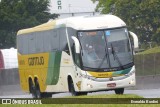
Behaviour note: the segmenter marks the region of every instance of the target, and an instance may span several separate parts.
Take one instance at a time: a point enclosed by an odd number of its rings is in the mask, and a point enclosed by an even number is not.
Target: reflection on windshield
[[[105,46],[106,44],[103,31],[96,31],[94,32],[79,32],[79,36],[78,37],[80,41],[82,48],[82,56],[83,66],[91,68],[97,68],[101,62],[106,52],[105,47],[107,46]],[[105,66],[102,67],[107,68],[109,67],[109,66],[107,62],[107,60],[105,60],[104,63]]]
[[[120,29],[109,30],[99,31],[89,31],[79,32],[78,34],[78,38],[80,42],[81,46],[81,52],[82,62],[84,67],[99,69],[101,68],[106,69],[118,67],[131,63],[132,63],[132,53],[130,43],[128,36],[128,32],[125,27]],[[114,48],[114,51],[117,58],[114,57],[112,48]],[[118,59],[119,61],[119,62],[117,61]],[[111,45],[112,43],[112,47]]]
[[[127,64],[132,63],[133,60],[132,57],[133,59],[132,55],[131,46],[130,44],[127,30],[123,28],[124,29],[118,29],[107,31],[105,31],[106,34],[107,44],[109,52],[109,56],[111,67],[117,67],[122,65],[126,65]],[[115,55],[112,53],[112,52],[114,48]],[[115,56],[116,55],[117,58],[115,58]],[[118,61],[119,59],[119,63]],[[110,33],[107,33],[108,32]]]

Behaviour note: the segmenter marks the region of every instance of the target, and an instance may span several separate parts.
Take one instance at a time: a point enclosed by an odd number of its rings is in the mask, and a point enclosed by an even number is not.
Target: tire
[[[118,88],[120,89],[115,89],[115,93],[119,95],[124,93],[124,88]]]
[[[29,90],[32,95],[33,98],[36,98],[36,89],[32,81],[30,79],[29,84]]]
[[[69,84],[69,90],[72,95],[73,96],[77,96],[78,94],[75,90],[74,85],[72,79],[70,79]]]
[[[36,98],[42,98],[39,85],[38,81],[35,81],[36,94]]]
[[[76,92],[74,86],[74,84],[71,78],[69,81],[69,91],[72,95],[73,96],[88,95],[87,94],[87,92]]]
[[[35,85],[36,83],[36,98],[51,98],[52,96],[52,94],[50,93],[40,92],[40,89],[38,81],[36,81]]]

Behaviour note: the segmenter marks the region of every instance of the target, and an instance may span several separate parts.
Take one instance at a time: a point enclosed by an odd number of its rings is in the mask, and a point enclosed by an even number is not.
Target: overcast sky
[[[69,13],[80,12],[93,12],[95,9],[97,3],[93,4],[94,3],[90,0],[51,0],[51,8],[50,6],[51,13],[67,13],[71,12]],[[58,9],[58,6],[62,7],[60,8],[62,9]],[[58,4],[59,2],[59,6]]]

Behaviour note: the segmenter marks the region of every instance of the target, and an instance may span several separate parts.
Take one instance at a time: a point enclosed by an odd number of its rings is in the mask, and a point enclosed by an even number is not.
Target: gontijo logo
[[[32,57],[28,58],[28,62],[29,66],[43,65],[44,65],[44,57],[42,56],[40,57]]]

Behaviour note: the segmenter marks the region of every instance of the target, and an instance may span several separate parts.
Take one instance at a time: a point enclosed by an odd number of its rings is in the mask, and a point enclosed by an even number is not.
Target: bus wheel
[[[124,88],[118,88],[120,89],[115,89],[115,93],[118,94],[123,94],[124,92]]]
[[[36,89],[32,81],[33,80],[29,80],[29,90],[32,95],[33,98],[36,98]]]
[[[37,80],[35,81],[36,93],[36,98],[41,98],[41,94],[39,84]]]
[[[69,81],[69,90],[73,97],[74,96],[78,96],[78,94],[75,90],[73,81],[72,80],[71,78]]]
[[[36,83],[36,98],[47,98],[52,97],[52,94],[50,93],[40,92],[40,89],[38,81],[36,81],[35,85]]]

